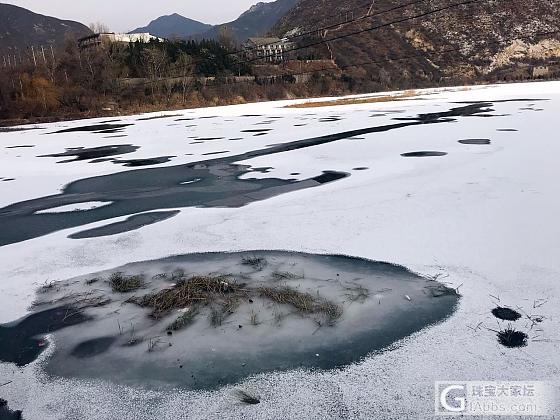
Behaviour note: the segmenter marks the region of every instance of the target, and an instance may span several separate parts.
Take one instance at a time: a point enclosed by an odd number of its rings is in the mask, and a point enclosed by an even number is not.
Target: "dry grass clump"
[[[194,322],[194,320],[199,313],[199,308],[195,306],[189,309],[181,315],[167,327],[167,331],[178,331],[188,326]]]
[[[265,258],[259,257],[246,257],[242,259],[242,265],[249,266],[256,270],[262,270],[268,263],[268,262]]]
[[[112,288],[113,292],[120,293],[128,293],[139,289],[144,286],[144,280],[142,275],[127,276],[120,272],[116,272],[111,275],[109,279],[109,282]]]
[[[278,281],[285,280],[289,280],[300,279],[304,278],[304,276],[296,274],[286,271],[276,271],[272,273],[272,277],[273,279]]]
[[[280,288],[262,287],[258,289],[260,296],[279,304],[288,305],[293,307],[300,312],[306,314],[321,314],[325,316],[329,325],[333,325],[342,315],[342,308],[333,302],[305,293],[300,292],[292,288],[286,286]]]
[[[233,392],[233,396],[241,403],[249,405],[255,405],[260,403],[260,398],[256,395],[251,392],[245,390],[239,389],[238,389]]]
[[[145,296],[134,301],[141,306],[152,308],[152,317],[159,318],[172,310],[202,305],[206,305],[224,299],[230,295],[242,292],[242,287],[227,276],[195,276],[188,279],[181,279],[172,289],[166,289],[156,293]]]
[[[390,95],[373,97],[363,98],[349,98],[335,99],[326,101],[306,102],[286,106],[286,108],[307,108],[324,107],[346,105],[376,103],[397,101],[417,96],[417,91],[411,90],[395,95]]]

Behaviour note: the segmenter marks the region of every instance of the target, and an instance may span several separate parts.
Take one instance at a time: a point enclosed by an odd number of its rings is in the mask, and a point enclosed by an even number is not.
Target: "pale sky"
[[[252,5],[260,1],[269,2],[274,0],[146,0],[142,1],[138,0],[0,0],[1,3],[8,3],[23,7],[37,13],[56,17],[62,19],[75,20],[87,25],[93,22],[102,22],[109,26],[111,31],[120,32],[126,32],[146,25],[152,20],[160,16],[175,13],[206,23],[213,24],[224,23],[235,19]]]

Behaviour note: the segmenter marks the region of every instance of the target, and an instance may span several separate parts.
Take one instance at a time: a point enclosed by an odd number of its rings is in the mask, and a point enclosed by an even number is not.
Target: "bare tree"
[[[161,79],[169,62],[169,58],[166,51],[160,48],[154,47],[143,50],[141,56],[141,60],[146,73],[151,82],[152,95],[154,95],[157,85],[156,87],[157,82]]]
[[[89,28],[93,33],[97,34],[102,33],[106,33],[110,32],[110,28],[105,24],[101,22],[97,22],[95,23],[90,23]]]
[[[178,67],[178,73],[181,79],[182,97],[182,102],[186,103],[188,89],[193,85],[194,79],[194,64],[191,56],[183,52],[181,52],[177,60],[176,64]]]
[[[235,49],[235,38],[233,32],[230,27],[226,25],[222,25],[219,29],[218,40],[219,43],[227,49],[231,51]]]

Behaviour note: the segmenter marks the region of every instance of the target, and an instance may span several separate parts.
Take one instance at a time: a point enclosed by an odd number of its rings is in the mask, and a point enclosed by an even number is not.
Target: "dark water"
[[[338,116],[334,116],[330,117],[321,118],[317,121],[322,122],[335,122],[343,120],[343,118]]]
[[[72,350],[70,354],[74,357],[81,359],[85,359],[97,356],[102,354],[109,350],[112,344],[116,341],[116,337],[112,337],[102,337],[90,340],[83,342],[78,345]]]
[[[433,151],[417,151],[415,152],[409,152],[401,154],[401,156],[406,157],[439,157],[447,155],[447,152]]]
[[[37,147],[34,145],[19,145],[15,146],[7,146],[6,149],[11,149],[26,148],[30,148]]]
[[[99,237],[110,236],[139,229],[142,227],[156,223],[173,217],[180,213],[180,211],[164,211],[160,212],[153,212],[136,215],[131,216],[124,221],[111,224],[76,233],[69,236],[72,239],[79,239]]]
[[[36,359],[46,347],[46,343],[41,337],[45,335],[75,325],[80,324],[88,320],[82,313],[70,307],[60,307],[40,312],[34,313],[23,319],[11,324],[0,325],[0,361],[13,363],[19,366],[24,366],[30,363]]]
[[[105,133],[109,131],[116,132],[112,130],[121,130],[134,124],[118,124],[104,123],[94,125],[84,126],[69,128],[56,131],[50,134],[70,133],[77,132],[101,132]]]
[[[158,116],[152,116],[148,117],[138,118],[137,121],[144,121],[160,119],[173,118],[182,115],[160,115]]]
[[[22,412],[18,410],[14,411],[10,410],[7,401],[4,400],[0,398],[0,420],[21,420],[22,418]]]
[[[57,163],[64,163],[87,160],[103,158],[106,157],[132,153],[138,150],[141,147],[128,144],[123,145],[112,145],[89,148],[77,147],[79,148],[69,148],[64,152],[55,154],[43,155],[37,157],[75,157],[74,159],[66,160]]]
[[[250,167],[235,163],[258,157],[308,148],[358,136],[429,124],[451,123],[460,117],[492,112],[491,103],[483,102],[453,108],[447,111],[423,114],[392,124],[368,127],[274,145],[232,156],[215,158],[181,165],[158,168],[141,169],[83,179],[70,183],[58,194],[13,204],[0,209],[0,246],[35,238],[57,231],[117,217],[163,209],[173,209],[189,207],[239,207],[278,195],[304,189],[317,187],[326,182],[333,182],[348,177],[349,173],[328,171],[308,179],[300,180],[271,178],[265,179],[241,179],[240,177],[252,171]],[[73,149],[55,156],[76,156],[77,160],[123,153],[123,147],[136,150],[138,146],[122,145],[90,149]],[[55,214],[35,214],[35,212],[61,206],[91,201],[110,201],[114,203],[100,208],[75,213]],[[194,184],[184,184],[195,179],[202,180]],[[369,140],[376,139],[370,135]]]
[[[229,151],[215,151],[217,152],[211,152],[201,154],[204,156],[209,156],[223,154],[229,153]]]
[[[489,139],[464,139],[458,141],[459,143],[467,145],[489,145],[491,144],[491,140]]]
[[[116,159],[112,159],[113,163],[117,164],[121,164],[126,167],[134,167],[149,166],[161,164],[169,162],[177,156],[164,156],[162,157],[150,158],[140,159],[120,160]]]

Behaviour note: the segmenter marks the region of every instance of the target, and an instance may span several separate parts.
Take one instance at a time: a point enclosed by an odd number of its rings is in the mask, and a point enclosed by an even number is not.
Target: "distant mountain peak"
[[[200,34],[200,37],[207,38],[217,38],[221,28],[227,26],[237,41],[241,42],[251,37],[266,35],[282,17],[301,1],[299,0],[277,0],[273,2],[260,2],[255,4],[239,16],[237,20],[220,25],[215,26],[207,32]]]
[[[161,16],[151,21],[147,26],[138,28],[129,33],[142,33],[149,32],[150,34],[165,38],[177,37],[182,38],[188,38],[198,33],[206,31],[212,27],[212,26],[183,16],[177,13],[174,13],[170,15]]]

